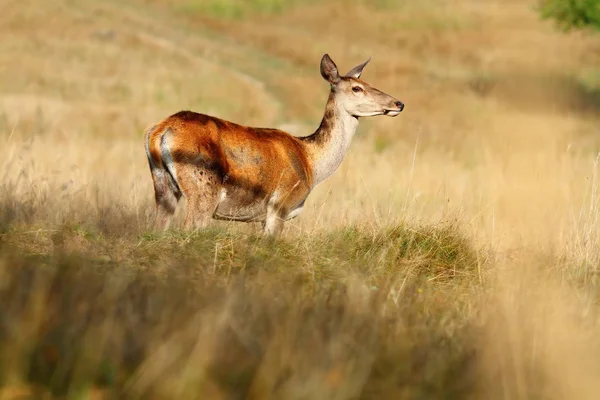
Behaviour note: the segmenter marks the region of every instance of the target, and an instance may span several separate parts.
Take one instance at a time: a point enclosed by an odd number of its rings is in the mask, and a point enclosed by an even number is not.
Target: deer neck
[[[303,138],[310,158],[312,162],[313,176],[313,187],[317,185],[333,174],[341,164],[347,152],[358,125],[358,118],[351,115],[340,105],[336,102],[335,93],[331,90],[326,106],[324,116],[317,130],[311,135]]]

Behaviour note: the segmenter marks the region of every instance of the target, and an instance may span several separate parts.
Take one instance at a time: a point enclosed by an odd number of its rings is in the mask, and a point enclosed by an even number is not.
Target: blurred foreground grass
[[[107,237],[67,228],[26,241],[18,232],[1,235],[0,262],[0,359],[0,380],[6,389],[25,386],[32,399],[49,392],[69,398],[87,398],[91,391],[101,398],[325,398],[423,398],[456,396],[475,391],[476,311],[470,307],[482,279],[482,262],[454,225],[439,228],[398,226],[374,233],[357,227],[289,240],[272,241],[250,235],[214,230],[188,235],[170,232],[160,235]],[[38,242],[52,242],[51,251],[34,253]],[[78,252],[68,251],[76,242]]]

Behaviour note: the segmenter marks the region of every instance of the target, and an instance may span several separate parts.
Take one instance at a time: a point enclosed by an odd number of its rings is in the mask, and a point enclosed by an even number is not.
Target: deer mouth
[[[385,115],[393,117],[397,116],[399,113],[403,111],[404,107],[404,103],[403,103],[399,101],[394,101],[393,105],[395,106],[392,108],[384,108],[383,113],[383,115]]]
[[[390,116],[390,117],[394,117],[398,115],[399,115],[402,110],[398,109],[386,109],[383,111],[383,115]]]

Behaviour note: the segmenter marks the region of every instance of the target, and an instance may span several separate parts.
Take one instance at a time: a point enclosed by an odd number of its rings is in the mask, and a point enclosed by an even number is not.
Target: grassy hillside
[[[375,399],[499,398],[589,399],[597,397],[600,357],[598,317],[600,245],[598,134],[600,38],[587,33],[564,34],[538,18],[533,2],[492,0],[354,1],[234,0],[10,1],[0,4],[0,380],[0,399],[48,398]],[[373,56],[362,78],[403,101],[407,109],[397,118],[365,118],[341,168],[310,195],[302,216],[288,223],[283,236],[274,242],[260,238],[258,226],[214,221],[206,232],[187,233],[175,229],[158,235],[148,229],[153,210],[153,192],[142,140],[143,128],[181,109],[193,109],[248,125],[280,127],[300,136],[313,132],[322,116],[328,88],[319,73],[319,59],[327,51],[343,71]]]

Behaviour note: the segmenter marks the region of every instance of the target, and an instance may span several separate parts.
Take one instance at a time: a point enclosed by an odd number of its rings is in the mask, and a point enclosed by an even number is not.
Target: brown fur
[[[149,133],[149,151],[154,165],[165,169],[161,146],[166,131],[169,136],[169,145],[177,176],[173,177],[179,188],[188,197],[188,215],[184,224],[188,227],[205,223],[206,218],[214,216],[220,218],[245,221],[263,221],[266,215],[244,215],[243,209],[258,203],[266,203],[277,190],[281,191],[275,205],[283,215],[300,205],[308,195],[312,186],[312,173],[305,149],[300,139],[280,130],[243,126],[218,118],[189,111],[181,111],[158,123]],[[226,189],[228,199],[221,215],[215,212],[221,189]],[[167,207],[161,206],[157,200],[158,207],[168,214],[173,212],[172,202],[167,202]],[[167,190],[167,184],[159,182],[158,192]],[[242,211],[240,215],[235,215],[236,209]]]
[[[332,129],[333,125],[332,120],[334,119],[335,115],[333,92],[330,92],[329,98],[326,106],[324,115],[322,120],[317,130],[311,135],[301,138],[305,143],[311,143],[320,144],[328,140],[331,134]]]

